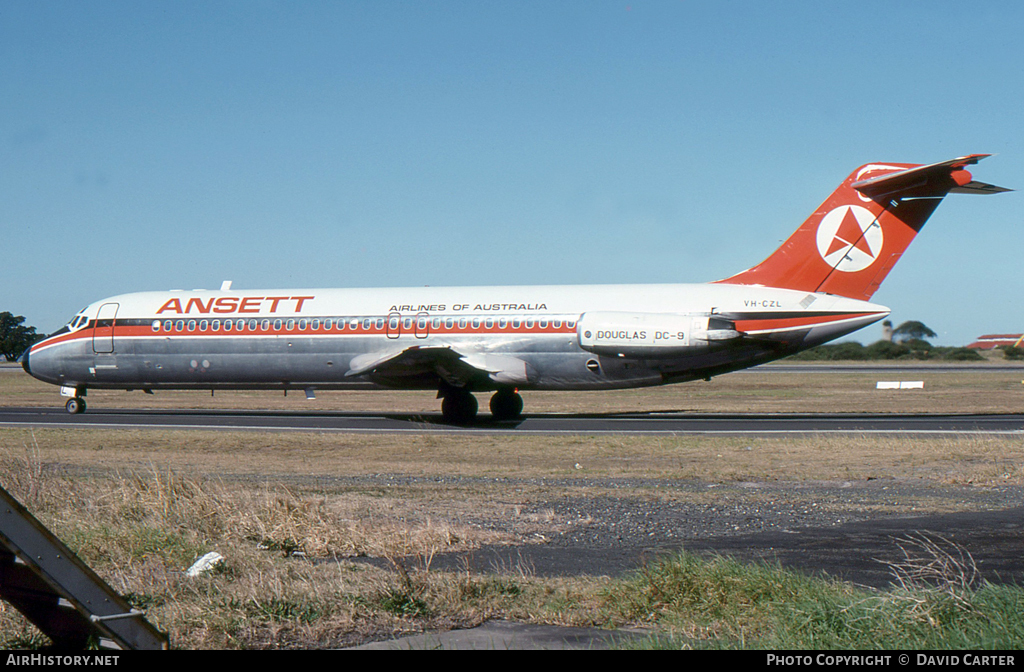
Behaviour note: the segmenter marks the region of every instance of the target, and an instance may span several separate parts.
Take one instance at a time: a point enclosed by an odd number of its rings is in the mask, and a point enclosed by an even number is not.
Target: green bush
[[[913,354],[911,348],[903,344],[886,341],[877,341],[866,348],[866,354],[868,359],[879,360],[891,360],[909,357]]]
[[[855,360],[863,360],[868,359],[864,346],[857,342],[844,342],[840,343],[822,345],[797,354],[789,358],[802,361],[832,361]]]
[[[1024,348],[1021,348],[1013,346],[1010,346],[1002,348],[1004,357],[1011,360],[1017,360],[1024,359]]]
[[[954,348],[940,348],[938,354],[943,360],[952,361],[985,361],[985,357],[976,350],[964,347],[956,347]]]
[[[924,340],[914,339],[900,343],[881,340],[864,347],[859,342],[846,342],[822,345],[791,356],[786,359],[800,361],[844,361],[930,359],[940,359],[946,361],[985,361],[985,357],[975,350],[963,347],[945,347],[935,346]],[[1024,349],[1009,348],[1003,350],[1007,359],[1024,359]]]

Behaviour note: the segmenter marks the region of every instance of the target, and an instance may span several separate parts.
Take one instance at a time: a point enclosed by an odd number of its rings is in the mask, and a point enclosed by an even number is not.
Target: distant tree
[[[864,346],[858,342],[844,342],[831,345],[826,352],[828,353],[826,358],[833,361],[840,360],[862,360],[866,358]]]
[[[921,322],[917,321],[906,321],[894,329],[892,333],[894,341],[899,342],[912,341],[910,340],[922,341],[929,338],[936,338],[937,334]]]
[[[1008,346],[1003,348],[1003,354],[1006,359],[1017,360],[1024,359],[1024,349],[1014,346]]]
[[[23,316],[15,316],[6,311],[0,313],[0,352],[7,361],[14,361],[29,347],[44,336],[36,334],[35,327],[21,326],[25,319]]]
[[[829,361],[862,360],[866,358],[864,346],[857,342],[843,342],[839,343],[821,345],[791,356],[791,359],[803,361]]]
[[[953,348],[941,348],[939,353],[942,359],[953,361],[985,361],[985,357],[975,350],[964,347],[955,347]]]
[[[865,350],[866,358],[874,360],[883,359],[898,359],[911,355],[911,349],[899,343],[880,340],[866,347]]]

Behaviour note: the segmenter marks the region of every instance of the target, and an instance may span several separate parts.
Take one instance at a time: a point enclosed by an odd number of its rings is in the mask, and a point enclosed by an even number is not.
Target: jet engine
[[[671,358],[695,354],[726,345],[741,338],[743,333],[736,331],[734,321],[709,313],[688,313],[684,314],[625,312],[587,312],[579,320],[577,330],[580,347],[599,355],[649,359],[654,358]]]

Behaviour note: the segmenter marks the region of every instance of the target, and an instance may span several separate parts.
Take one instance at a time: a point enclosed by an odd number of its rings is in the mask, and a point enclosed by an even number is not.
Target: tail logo
[[[874,215],[866,208],[855,205],[844,205],[832,210],[824,216],[818,226],[816,239],[819,252],[825,262],[837,270],[845,272],[856,272],[868,268],[880,254],[883,244],[883,232]]]

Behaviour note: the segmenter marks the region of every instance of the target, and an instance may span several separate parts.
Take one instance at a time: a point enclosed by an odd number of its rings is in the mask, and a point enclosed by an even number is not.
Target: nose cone
[[[40,351],[36,343],[37,352],[31,353],[32,348],[27,349],[17,360],[28,374],[39,380],[50,383],[59,384],[59,367],[52,348]]]

